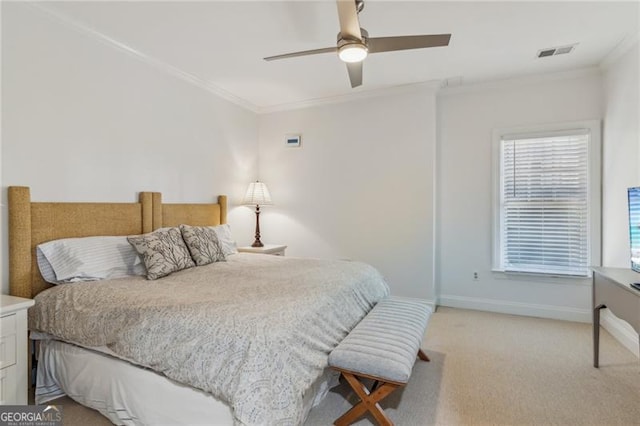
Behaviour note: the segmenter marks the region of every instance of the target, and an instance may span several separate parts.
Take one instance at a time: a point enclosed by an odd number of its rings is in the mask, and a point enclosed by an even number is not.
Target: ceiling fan
[[[368,32],[359,26],[358,14],[364,9],[364,0],[337,0],[337,4],[340,27],[340,31],[337,36],[337,47],[332,47],[302,51],[267,57],[263,59],[269,61],[294,57],[336,52],[341,60],[346,63],[352,89],[362,84],[363,62],[369,53],[376,53],[403,50],[445,46],[449,44],[451,34],[420,35],[370,38]]]

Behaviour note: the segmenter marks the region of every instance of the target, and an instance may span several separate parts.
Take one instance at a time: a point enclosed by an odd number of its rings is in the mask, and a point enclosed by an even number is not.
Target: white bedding
[[[388,293],[388,287],[377,270],[363,263],[288,258],[241,253],[229,257],[229,261],[188,269],[156,281],[148,281],[140,277],[99,282],[67,284],[46,290],[36,296],[36,305],[30,311],[30,328],[48,333],[61,340],[77,343],[85,347],[107,347],[119,356],[161,373],[169,378],[212,394],[231,405],[236,423],[250,425],[298,425],[304,420],[303,395],[325,370],[329,353],[375,304]]]
[[[150,370],[135,366],[125,361],[100,353],[56,340],[40,340],[36,389],[36,404],[43,404],[65,395],[84,405],[97,410],[115,424],[128,425],[165,425],[169,426],[224,425],[233,425],[233,416],[229,406],[211,395],[188,386],[182,385]],[[338,383],[337,374],[327,369],[325,373],[309,390],[304,399],[304,408],[305,414],[322,400],[329,389]]]

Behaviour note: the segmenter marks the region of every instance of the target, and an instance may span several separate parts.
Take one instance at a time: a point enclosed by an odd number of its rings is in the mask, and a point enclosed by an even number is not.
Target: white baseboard
[[[600,325],[605,329],[618,341],[638,357],[640,358],[640,350],[638,336],[635,331],[631,326],[631,325],[613,315],[609,309],[605,309],[601,311]]]
[[[588,309],[582,309],[562,307],[551,305],[540,305],[515,302],[450,295],[439,295],[439,305],[443,306],[502,313],[572,321],[590,323],[592,322],[592,312]],[[609,310],[601,310],[601,326],[607,330],[616,340],[638,357],[640,356],[639,338],[635,331],[629,324],[613,315]]]
[[[467,309],[496,312],[501,313],[555,319],[588,323],[592,323],[592,312],[588,309],[582,309],[549,305],[530,304],[517,302],[450,295],[439,295],[439,301],[441,306],[453,307]]]

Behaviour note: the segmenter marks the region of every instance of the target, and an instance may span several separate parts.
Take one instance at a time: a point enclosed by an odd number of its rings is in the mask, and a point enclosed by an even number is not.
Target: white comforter
[[[235,254],[226,261],[189,269],[155,281],[148,281],[141,277],[95,282],[58,285],[36,296],[36,305],[30,309],[30,328],[85,346],[106,346],[120,356],[162,373],[172,379],[206,391],[229,403],[237,423],[248,425],[296,425],[303,421],[302,396],[326,367],[328,354],[378,301],[388,293],[388,288],[378,271],[366,264],[355,262],[302,259],[250,254]]]

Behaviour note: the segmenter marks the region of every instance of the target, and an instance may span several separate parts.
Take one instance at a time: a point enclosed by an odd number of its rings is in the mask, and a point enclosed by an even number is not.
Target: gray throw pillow
[[[191,254],[191,256],[198,266],[220,261],[226,261],[226,257],[216,231],[213,227],[201,227],[185,225],[180,225],[182,236]]]
[[[136,236],[130,236],[127,238],[129,242],[143,258],[147,271],[147,279],[152,280],[163,277],[177,271],[195,266],[190,254],[183,240],[180,230],[177,228],[163,228],[147,234]]]

